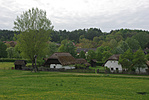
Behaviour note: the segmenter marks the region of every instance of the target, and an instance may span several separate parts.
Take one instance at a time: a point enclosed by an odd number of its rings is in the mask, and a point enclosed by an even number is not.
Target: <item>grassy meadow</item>
[[[14,67],[14,63],[12,62],[0,62],[0,69],[12,69],[10,68]]]
[[[115,75],[109,74],[111,75],[98,74],[80,73],[48,72],[44,72],[32,73],[31,71],[9,70],[5,70],[1,69],[0,72],[0,100],[53,100],[79,100],[77,99],[84,100],[105,100],[109,99],[114,100],[148,100],[149,98],[149,76],[145,76],[125,75]],[[144,95],[136,93],[139,92],[146,92],[146,94]]]
[[[12,69],[10,68],[15,67],[14,64],[14,62],[0,62],[0,69]],[[31,63],[27,63],[27,65],[31,65]]]

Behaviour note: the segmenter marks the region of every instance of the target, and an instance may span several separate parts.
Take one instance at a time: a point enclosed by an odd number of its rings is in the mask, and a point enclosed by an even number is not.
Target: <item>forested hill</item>
[[[91,28],[89,29],[80,29],[72,31],[62,30],[56,31],[55,29],[51,34],[51,41],[54,42],[61,43],[61,41],[67,39],[67,40],[71,40],[76,43],[87,42],[91,42],[92,47],[97,47],[102,44],[103,45],[108,45],[105,43],[109,43],[112,42],[116,40],[116,42],[120,42],[121,40],[125,41],[128,37],[135,39],[140,43],[143,45],[140,47],[144,47],[148,42],[149,44],[149,31],[139,30],[122,29],[118,30],[111,30],[109,33],[103,32],[99,29],[97,28]],[[14,31],[6,30],[0,30],[0,41],[12,41],[15,32]],[[82,44],[77,44],[80,45]],[[87,46],[86,48],[88,48]]]
[[[13,40],[14,32],[15,31],[5,30],[0,30],[0,41],[12,41]]]
[[[82,38],[80,37],[85,38],[90,40],[94,40],[92,39],[96,36],[98,37],[104,34],[102,32],[100,29],[95,28],[91,28],[89,29],[82,29],[71,31],[72,32],[65,30],[60,30],[58,31],[54,30],[51,34],[51,38],[52,40],[50,41],[55,42],[59,42],[59,44],[62,40],[66,39],[73,40],[76,42],[79,42],[79,38]],[[14,33],[18,33],[13,31],[7,30],[0,30],[0,41],[12,41],[13,39]]]

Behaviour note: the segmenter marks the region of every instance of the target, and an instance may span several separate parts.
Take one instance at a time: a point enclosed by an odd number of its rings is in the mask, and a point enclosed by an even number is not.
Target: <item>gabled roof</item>
[[[77,60],[76,58],[76,62],[79,64],[81,64],[87,62],[86,60],[82,58],[78,58]]]
[[[114,60],[118,61],[119,59],[120,54],[115,54],[111,56],[110,56],[102,66],[104,66],[108,60]]]
[[[26,65],[28,63],[24,60],[17,60],[13,63],[16,65]]]
[[[53,62],[50,62],[50,60],[57,60],[63,65],[71,65],[76,63],[75,59],[70,53],[59,52],[55,53],[46,60],[48,61],[51,63]]]
[[[120,54],[116,54],[111,56],[107,59],[110,60],[119,60],[119,58]]]
[[[98,61],[95,59],[91,59],[91,61],[96,63]]]
[[[76,58],[76,64],[84,64],[88,66],[90,66],[90,65],[86,60],[82,58],[78,58],[77,60]]]

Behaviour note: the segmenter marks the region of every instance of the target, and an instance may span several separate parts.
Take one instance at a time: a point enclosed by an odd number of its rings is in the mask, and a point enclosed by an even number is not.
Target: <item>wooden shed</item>
[[[15,69],[22,70],[22,67],[25,67],[27,63],[25,60],[17,60],[14,62],[15,68]]]
[[[90,64],[91,62],[91,67],[96,67],[96,64],[97,60],[95,59],[91,59]]]

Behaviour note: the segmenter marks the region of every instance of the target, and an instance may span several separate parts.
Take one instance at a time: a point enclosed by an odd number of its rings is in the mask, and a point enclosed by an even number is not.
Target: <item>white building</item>
[[[106,67],[110,69],[110,72],[118,72],[116,71],[121,72],[124,70],[127,70],[123,68],[122,67],[121,63],[120,65],[118,61],[119,60],[119,56],[121,55],[116,54],[118,55],[112,55],[111,58],[110,56],[106,62],[105,61],[104,67]],[[149,70],[147,66],[149,66],[149,61],[148,61],[145,66],[147,67],[143,68],[140,68],[140,73],[146,73],[147,71],[148,70]],[[137,67],[135,71],[137,73],[139,73],[139,71]]]
[[[109,68],[111,72],[117,72],[115,71],[122,72],[123,69],[122,68],[121,64],[118,63],[119,57],[121,55],[114,55],[110,57],[109,57],[107,61],[105,62],[104,67],[105,67]]]
[[[46,59],[45,60],[44,66],[57,69],[62,69],[60,68],[69,69],[75,69],[74,64],[75,66],[76,61],[74,57],[69,53],[56,52],[58,53],[54,53],[53,55]]]

